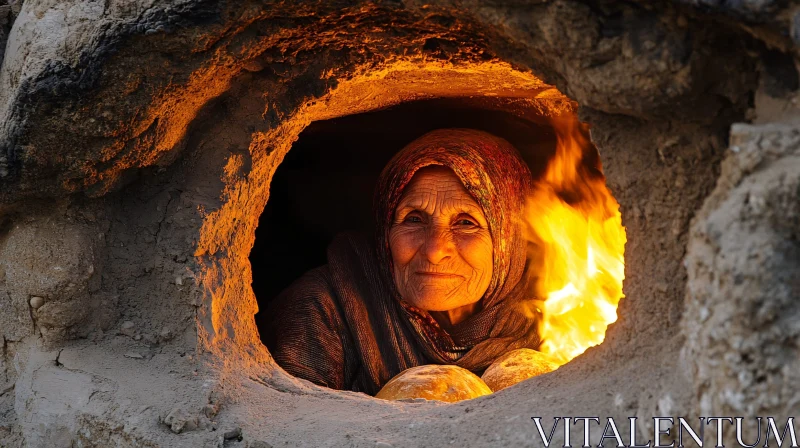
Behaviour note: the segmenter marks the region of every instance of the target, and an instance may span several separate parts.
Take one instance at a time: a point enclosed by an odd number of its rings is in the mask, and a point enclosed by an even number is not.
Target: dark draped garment
[[[339,234],[329,246],[326,265],[309,271],[280,294],[265,312],[269,319],[268,329],[262,335],[277,364],[293,375],[335,389],[358,391],[373,395],[394,376],[406,369],[425,364],[453,364],[480,374],[500,355],[518,348],[538,348],[539,342],[533,292],[527,267],[527,248],[521,216],[531,185],[531,174],[514,147],[504,140],[484,132],[465,129],[443,129],[428,133],[408,145],[393,158],[382,172],[374,196],[377,235],[371,239],[355,233]],[[418,169],[432,165],[450,167],[484,211],[492,237],[493,251],[493,271],[489,286],[481,299],[479,311],[446,331],[425,311],[414,307],[402,300],[394,285],[388,235],[397,205],[407,184]]]

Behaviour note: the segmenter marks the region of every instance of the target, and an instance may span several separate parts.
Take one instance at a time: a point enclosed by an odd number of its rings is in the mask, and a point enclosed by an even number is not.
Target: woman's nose
[[[450,233],[448,229],[438,228],[439,227],[430,229],[427,233],[425,244],[423,251],[428,261],[433,264],[438,264],[451,256],[455,248]]]

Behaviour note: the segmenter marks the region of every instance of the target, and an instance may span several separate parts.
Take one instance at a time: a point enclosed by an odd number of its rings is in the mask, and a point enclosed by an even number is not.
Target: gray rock
[[[190,414],[181,407],[176,407],[171,410],[163,420],[163,423],[168,426],[173,433],[180,434],[180,433],[194,430],[198,428],[199,424],[197,417]]]
[[[35,310],[37,310],[44,305],[45,301],[46,300],[42,297],[38,296],[32,296],[29,302],[31,307]]]
[[[133,322],[129,321],[125,321],[121,326],[119,332],[121,334],[129,337],[133,337],[135,334],[135,325]]]
[[[172,339],[173,339],[174,335],[171,329],[167,327],[164,327],[159,334],[159,339],[162,341],[168,341]]]
[[[235,428],[235,429],[228,431],[224,433],[224,439],[228,440],[233,439],[240,439],[242,436],[242,431],[240,427]]]

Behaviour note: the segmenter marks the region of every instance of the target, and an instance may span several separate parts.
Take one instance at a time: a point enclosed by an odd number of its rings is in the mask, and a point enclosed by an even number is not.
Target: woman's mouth
[[[434,278],[448,279],[457,278],[462,278],[462,276],[455,274],[438,272],[422,271],[417,271],[416,274],[419,275]]]

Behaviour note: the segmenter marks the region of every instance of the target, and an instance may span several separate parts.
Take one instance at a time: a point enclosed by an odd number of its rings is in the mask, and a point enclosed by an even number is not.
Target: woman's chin
[[[450,311],[472,303],[466,303],[442,301],[442,300],[436,297],[417,297],[407,301],[411,305],[419,309],[431,312],[441,312]]]

